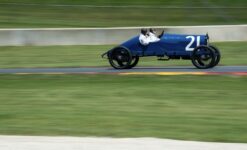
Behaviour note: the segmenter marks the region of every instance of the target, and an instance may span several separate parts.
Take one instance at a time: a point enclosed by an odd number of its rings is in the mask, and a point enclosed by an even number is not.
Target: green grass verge
[[[203,2],[204,1],[196,0],[172,0],[174,1],[166,0],[151,0],[153,1],[145,0],[117,0],[119,1],[111,0],[82,0],[84,1],[78,0],[72,0],[74,1],[68,0],[22,0],[21,2],[18,0],[0,0],[1,3],[8,3],[27,4],[52,4],[71,5],[97,5],[101,6],[108,5],[121,6],[121,5],[142,6],[161,6],[159,5],[168,6],[183,6],[187,4],[185,3],[192,3],[197,6],[201,6]],[[210,3],[214,3],[220,6],[245,6],[247,5],[245,0],[234,0],[236,1],[230,0],[205,0]]]
[[[247,81],[247,77],[209,76],[126,76],[104,75],[0,75],[0,134],[29,135],[53,135],[86,136],[130,137],[153,137],[190,140],[231,142],[247,142],[247,122],[246,118],[247,114],[246,87]]]
[[[35,46],[13,47],[0,47],[0,68],[19,68],[42,67],[69,67],[92,66],[109,66],[108,60],[100,58],[100,55],[114,46],[107,46]],[[221,51],[222,55],[221,65],[247,65],[247,60],[245,56],[247,56],[247,42],[229,42],[225,43],[215,43],[214,45],[218,46]],[[157,61],[156,57],[149,57],[147,58],[141,58],[140,61],[139,66],[155,66],[178,65],[192,65],[190,60],[173,60],[164,62],[162,61]]]
[[[0,28],[13,28],[44,27],[100,27],[123,26],[146,26],[169,25],[200,25],[223,24],[247,24],[247,17],[243,14],[247,14],[247,8],[217,8],[220,7],[247,7],[247,2],[244,0],[235,0],[234,2],[231,0],[175,0],[156,0],[152,1],[148,0],[124,0],[116,1],[110,0],[106,1],[102,0],[96,0],[92,1],[88,0],[84,1],[77,0],[73,1],[69,0],[64,0],[60,1],[54,0],[25,0],[20,2],[19,0],[0,0]],[[78,5],[109,5],[120,6],[125,5],[155,7],[165,6],[172,7],[182,7],[177,9],[159,8],[104,8],[84,7]],[[206,7],[202,8],[193,9],[189,7]],[[21,5],[23,4],[40,4],[38,5]],[[58,6],[48,6],[51,4],[60,5]],[[6,4],[8,3],[15,3],[14,5]],[[67,5],[76,5],[74,6],[62,6]]]

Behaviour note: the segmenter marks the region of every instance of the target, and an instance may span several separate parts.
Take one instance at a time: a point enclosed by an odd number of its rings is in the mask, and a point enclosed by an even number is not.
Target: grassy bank
[[[75,5],[99,5],[99,6],[110,5],[119,6],[124,5],[137,6],[135,5],[148,6],[156,6],[160,5],[165,6],[183,6],[187,4],[185,3],[194,3],[194,5],[201,6],[203,2],[202,1],[194,0],[172,0],[174,1],[166,0],[151,0],[153,1],[145,0],[117,0],[119,1],[111,0],[82,0],[84,1],[78,0],[72,0],[74,1],[68,0],[22,0],[21,2],[18,0],[0,0],[1,3],[8,3],[27,4],[53,4],[70,5],[68,4]],[[219,6],[245,6],[247,5],[245,0],[235,0],[233,4],[233,1],[231,0],[206,0],[210,3],[214,3],[218,5]]]
[[[0,75],[0,134],[39,135],[59,135],[82,136],[99,136],[122,137],[154,137],[191,140],[235,142],[247,142],[247,122],[246,118],[247,112],[246,90],[247,78],[243,77],[211,76],[142,76],[82,75]]]
[[[107,60],[100,57],[101,54],[113,47],[114,46],[106,46],[35,46],[13,47],[0,47],[0,68],[19,68],[42,67],[69,67],[92,66],[110,66]],[[215,43],[216,47],[217,45],[221,51],[222,55],[221,65],[247,65],[247,61],[245,57],[247,54],[247,42],[228,42],[226,43]],[[149,58],[141,58],[140,61],[139,66],[155,66],[178,65],[192,65],[191,61],[185,60],[173,60],[165,62],[161,61],[157,61],[155,57]]]
[[[101,27],[124,26],[141,26],[174,25],[201,25],[224,24],[247,24],[247,18],[245,14],[247,13],[247,2],[244,0],[221,0],[213,1],[215,0],[176,0],[172,1],[164,0],[165,1],[159,0],[150,1],[146,0],[142,1],[138,0],[127,0],[115,1],[111,0],[105,1],[100,0],[90,1],[89,0],[83,1],[75,0],[77,1],[65,0],[60,1],[54,0],[47,0],[43,1],[39,0],[26,0],[22,1],[14,0],[0,0],[0,28],[17,28],[40,27]],[[116,7],[118,8],[110,7],[86,7],[80,5],[115,6],[132,6],[132,7]],[[134,6],[143,6],[145,7],[132,8]],[[231,8],[225,8],[227,7],[233,7]]]

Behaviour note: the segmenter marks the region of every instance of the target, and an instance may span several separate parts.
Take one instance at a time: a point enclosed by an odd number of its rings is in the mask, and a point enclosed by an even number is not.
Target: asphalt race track
[[[110,67],[93,67],[71,68],[29,68],[7,69],[0,69],[0,74],[165,74],[170,74],[168,75],[175,74],[173,75],[180,74],[232,74],[236,74],[247,75],[247,66],[219,66],[209,69],[198,69],[192,66],[170,66],[168,67],[139,67],[131,69],[117,70]]]

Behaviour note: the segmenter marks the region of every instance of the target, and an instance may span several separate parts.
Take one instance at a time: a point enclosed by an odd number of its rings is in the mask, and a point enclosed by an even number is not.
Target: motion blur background
[[[142,26],[187,25],[204,25],[246,24],[247,21],[246,16],[247,11],[246,9],[247,5],[245,0],[165,0],[121,0],[115,1],[111,0],[105,1],[107,0],[59,0],[24,0],[20,1],[16,0],[0,0],[0,27],[4,28],[17,27],[15,28],[25,27],[105,27],[128,26]]]
[[[0,74],[0,134],[23,135],[54,135],[87,136],[132,137],[153,137],[192,140],[234,142],[247,142],[247,100],[247,78],[239,76],[150,76],[86,75],[56,75],[32,74],[26,75]],[[134,0],[21,0],[0,0],[0,28],[27,28],[102,27],[151,26],[226,25],[247,24],[247,0]],[[109,66],[107,60],[103,60],[98,56],[115,45],[99,45],[93,46],[83,45],[61,46],[30,46],[6,46],[0,47],[0,68],[67,67]],[[222,53],[222,60],[220,65],[247,65],[247,42],[222,42],[213,44],[219,47]],[[173,65],[192,66],[191,62],[185,61],[157,62],[154,58],[146,58],[141,60],[139,66],[162,66]]]

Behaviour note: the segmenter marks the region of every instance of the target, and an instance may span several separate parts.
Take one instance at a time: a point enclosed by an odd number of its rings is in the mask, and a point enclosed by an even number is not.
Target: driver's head
[[[145,28],[141,29],[141,34],[146,35],[147,35],[148,32],[147,29],[143,29]]]
[[[152,28],[149,29],[149,30],[151,33],[156,34],[156,30]]]

